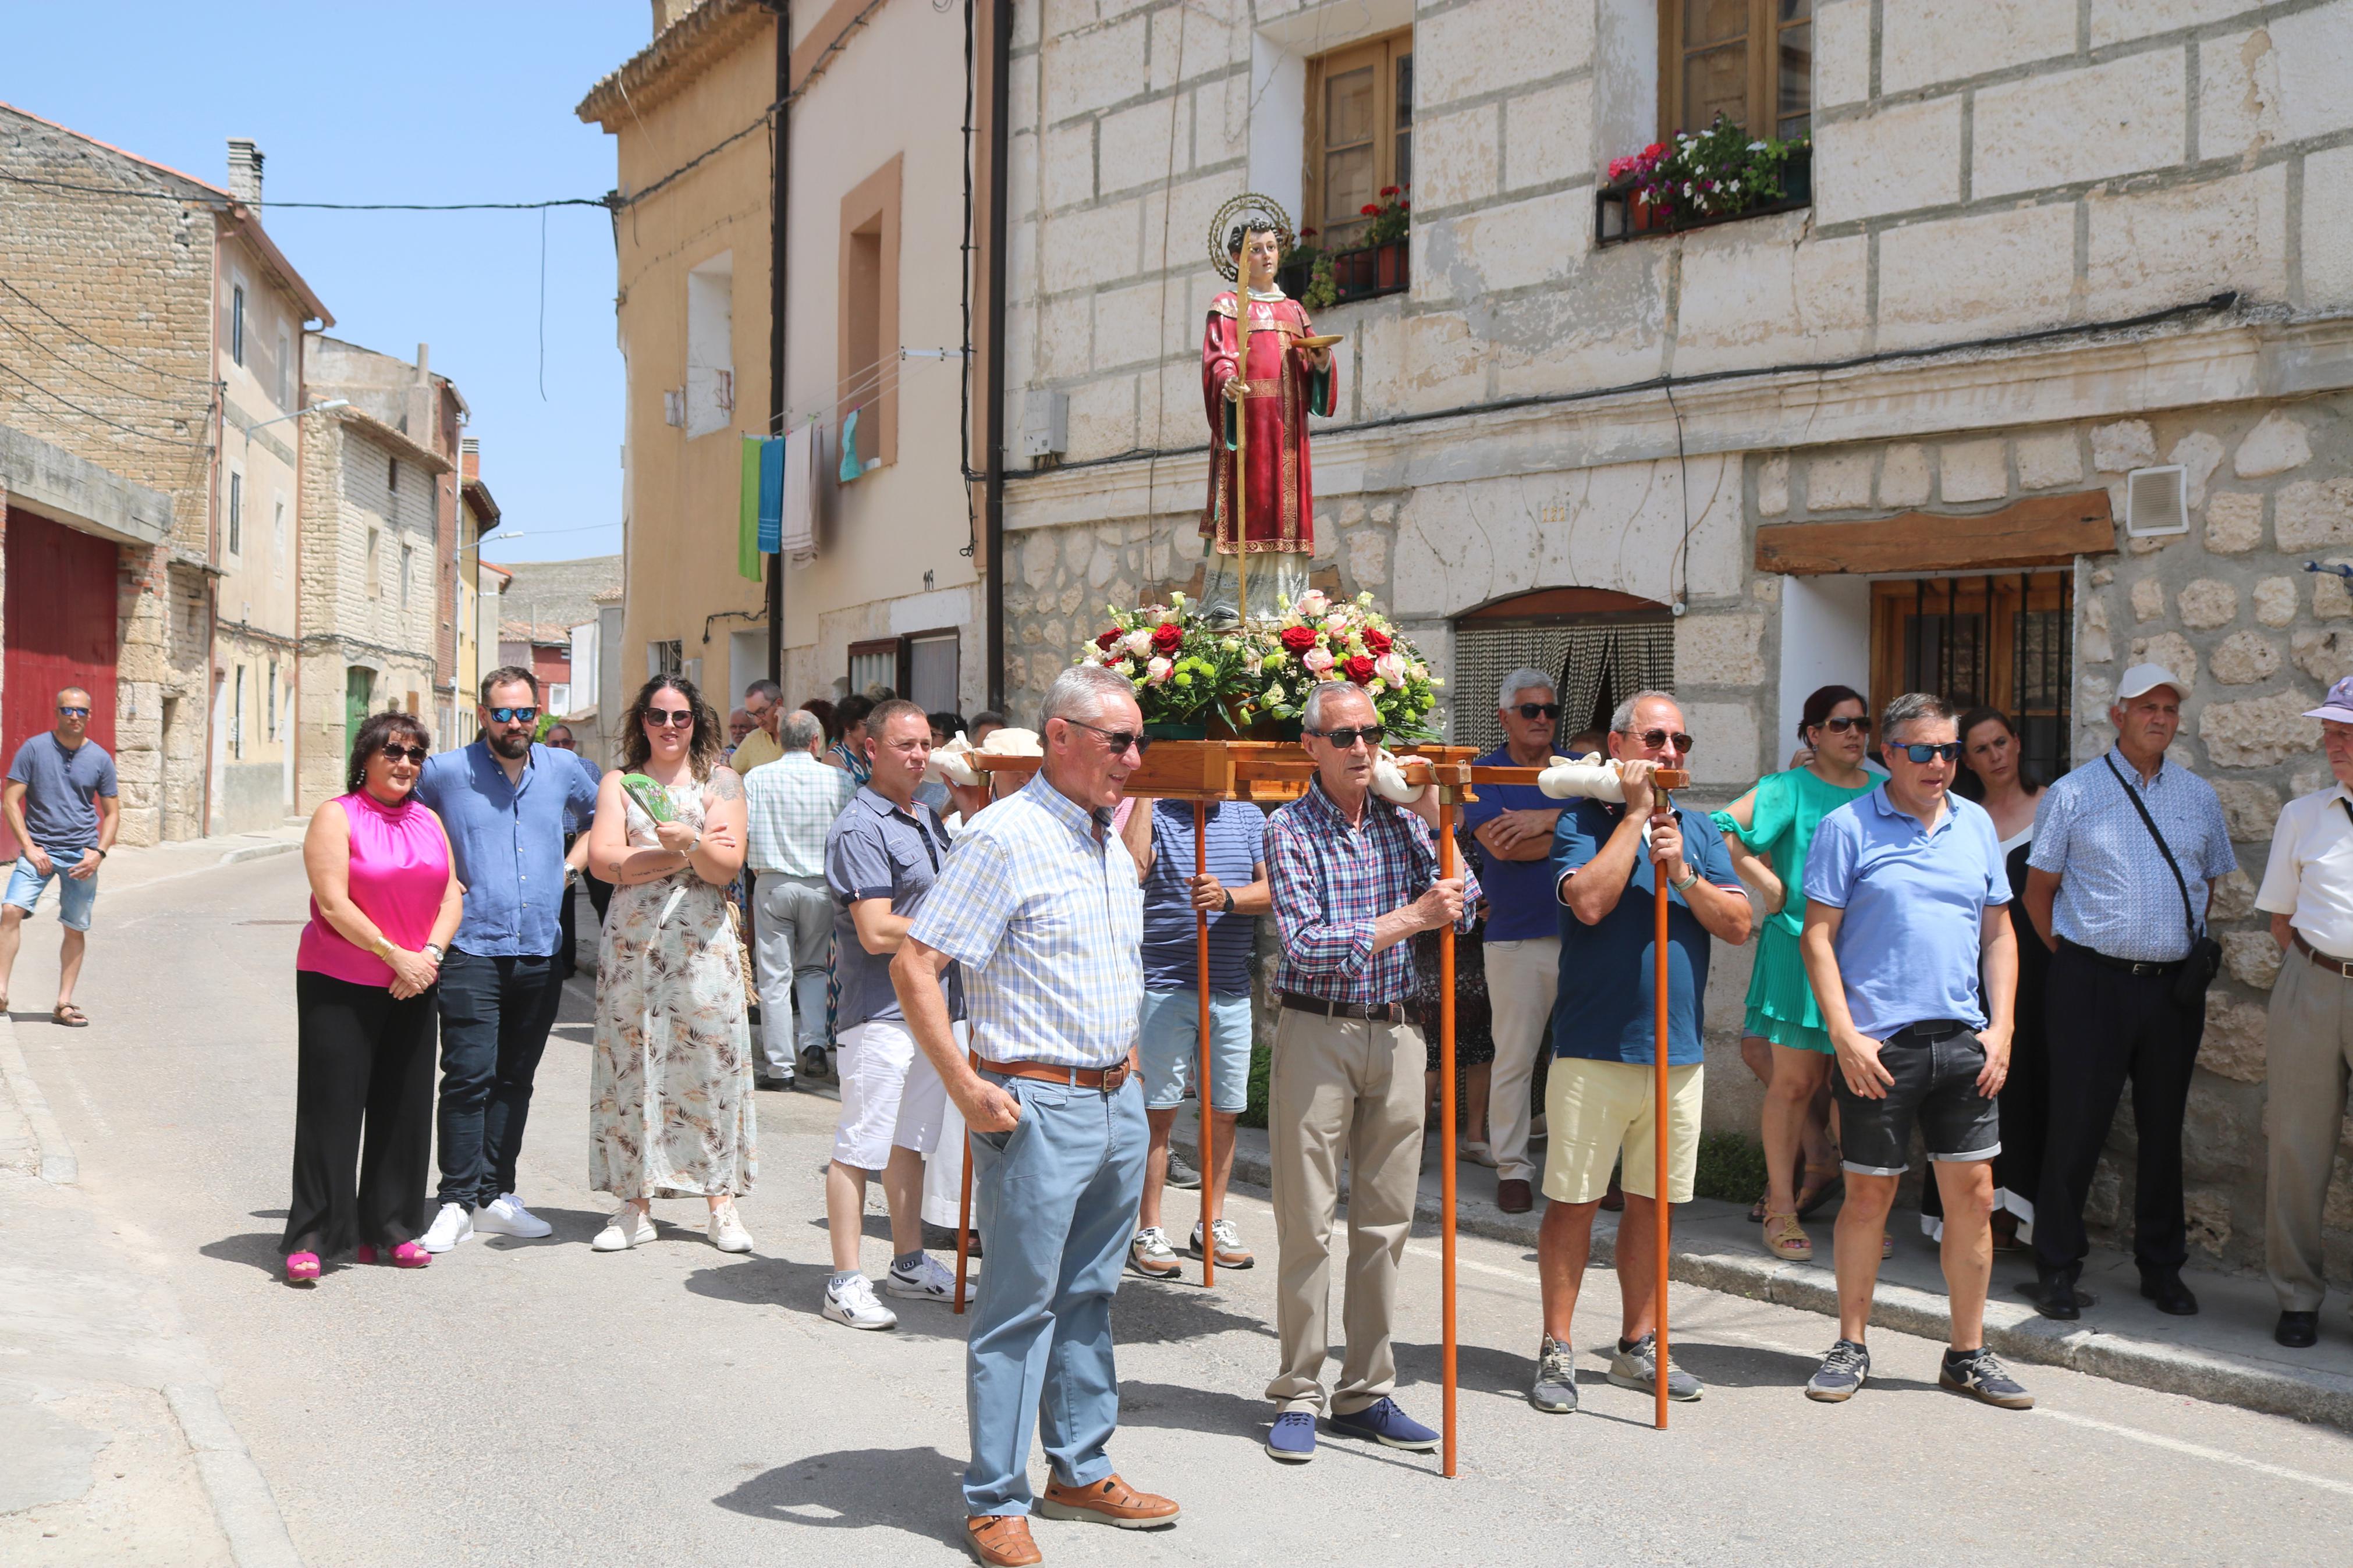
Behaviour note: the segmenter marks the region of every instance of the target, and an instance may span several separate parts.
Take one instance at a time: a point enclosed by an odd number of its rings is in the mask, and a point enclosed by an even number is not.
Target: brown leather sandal
[[[53,1020],[61,1026],[77,1028],[90,1026],[90,1018],[76,1005],[69,1003],[59,1003],[53,1007]]]
[[[974,1516],[965,1521],[965,1545],[975,1558],[987,1568],[1020,1568],[1043,1562],[1031,1536],[1026,1515],[1007,1514]]]

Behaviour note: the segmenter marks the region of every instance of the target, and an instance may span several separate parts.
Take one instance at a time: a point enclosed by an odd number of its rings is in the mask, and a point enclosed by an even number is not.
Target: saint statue
[[[1203,391],[1213,454],[1201,531],[1208,544],[1202,607],[1214,617],[1237,615],[1246,592],[1251,618],[1273,616],[1278,594],[1295,601],[1305,589],[1314,543],[1307,416],[1331,416],[1337,384],[1330,338],[1316,336],[1303,307],[1282,292],[1274,279],[1293,237],[1287,216],[1276,204],[1254,194],[1229,202],[1211,222],[1211,258],[1236,289],[1217,295],[1209,304],[1202,355]]]

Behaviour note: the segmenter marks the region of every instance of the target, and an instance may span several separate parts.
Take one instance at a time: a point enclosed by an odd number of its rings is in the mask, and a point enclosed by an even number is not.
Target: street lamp
[[[337,398],[312,405],[281,416],[245,426],[243,433],[248,439],[252,432],[274,424],[301,417],[306,415],[351,406],[348,399]]]

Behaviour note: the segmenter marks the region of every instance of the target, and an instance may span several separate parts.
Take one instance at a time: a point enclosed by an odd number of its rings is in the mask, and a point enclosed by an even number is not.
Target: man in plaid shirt
[[[828,978],[833,948],[834,907],[824,878],[828,831],[858,790],[847,774],[817,760],[824,731],[815,716],[795,710],[778,724],[782,756],[743,775],[747,816],[747,870],[754,910],[754,952],[762,1022],[755,1085],[762,1089],[790,1089],[795,1079],[795,1045],[818,1072],[824,1068]]]
[[[1027,1466],[1033,1426],[1039,1428],[1052,1475],[1037,1512],[1136,1529],[1174,1524],[1178,1505],[1126,1485],[1105,1452],[1117,1424],[1119,1394],[1109,1314],[1140,1202],[1148,1131],[1134,1057],[1143,987],[1143,894],[1133,858],[1108,822],[1141,755],[1142,721],[1131,682],[1099,666],[1073,666],[1055,679],[1043,708],[1044,765],[1027,787],[970,816],[892,960],[892,979],[907,1025],[970,1128],[975,1214],[987,1258],[967,1345],[967,1419],[974,1450],[963,1480],[968,1549],[985,1565],[1039,1563],[1027,1521],[1033,1502]],[[955,1041],[940,977],[951,962],[962,964],[972,1058]]]
[[[1327,1418],[1335,1432],[1417,1451],[1436,1447],[1439,1433],[1407,1417],[1389,1395],[1396,1381],[1391,1327],[1399,1263],[1414,1211],[1423,1128],[1424,1037],[1404,1012],[1416,981],[1410,938],[1451,923],[1468,931],[1480,896],[1474,877],[1440,878],[1430,827],[1437,813],[1433,789],[1409,812],[1369,794],[1382,729],[1369,694],[1351,683],[1332,680],[1314,688],[1304,710],[1303,743],[1319,770],[1304,795],[1269,819],[1265,857],[1283,955],[1276,975],[1282,1009],[1273,1056],[1269,1120],[1280,1273],[1277,1309],[1282,1369],[1266,1390],[1279,1410],[1265,1447],[1277,1460],[1302,1463],[1314,1456],[1327,1343],[1329,1252],[1344,1151],[1351,1167],[1345,1361]]]

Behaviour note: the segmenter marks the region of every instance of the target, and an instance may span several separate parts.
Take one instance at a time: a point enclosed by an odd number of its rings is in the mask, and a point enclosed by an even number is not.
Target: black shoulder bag
[[[2181,899],[2189,946],[2172,986],[2172,1000],[2180,1007],[2202,1009],[2206,994],[2221,968],[2223,955],[2221,944],[2200,930],[2191,911],[2184,876],[2140,795],[2124,778],[2110,757],[2102,758],[2134,806],[2173,874]]]

